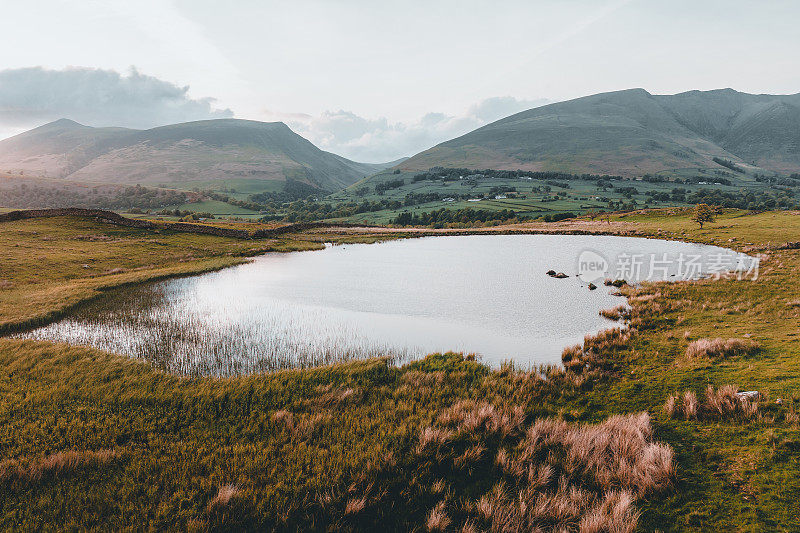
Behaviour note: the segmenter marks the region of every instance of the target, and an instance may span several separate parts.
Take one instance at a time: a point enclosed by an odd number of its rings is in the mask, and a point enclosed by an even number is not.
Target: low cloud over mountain
[[[233,117],[231,109],[216,109],[212,98],[195,99],[188,96],[189,86],[181,87],[169,82],[139,73],[134,67],[125,75],[113,70],[85,68],[69,68],[62,70],[51,70],[39,67],[0,70],[0,122],[6,130],[24,129],[61,118],[68,118],[91,126],[119,126],[137,128],[148,128],[161,125],[196,120]]]
[[[479,127],[511,114],[548,103],[546,99],[522,100],[507,96],[486,99],[470,107],[464,114],[456,116],[439,113],[429,113],[414,121],[406,122],[391,122],[384,117],[369,119],[348,111],[327,111],[319,115],[293,114],[266,112],[266,119],[284,121],[294,130],[321,148],[355,160],[374,162],[388,161],[419,152],[443,141],[462,135]]]

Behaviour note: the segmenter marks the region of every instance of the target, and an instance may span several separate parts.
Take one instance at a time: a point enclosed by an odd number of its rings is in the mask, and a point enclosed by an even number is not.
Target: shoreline
[[[45,516],[77,527],[85,521],[84,511],[46,507],[58,490],[75,497],[88,490],[106,528],[121,529],[149,515],[149,523],[170,529],[184,529],[188,521],[218,524],[206,506],[219,486],[238,485],[237,516],[261,530],[280,523],[289,528],[310,529],[316,523],[393,524],[398,530],[428,512],[436,500],[426,490],[443,477],[455,490],[468,481],[480,496],[504,476],[494,460],[504,447],[490,435],[474,434],[470,442],[487,449],[471,468],[441,471],[418,452],[426,435],[448,435],[440,417],[472,402],[506,413],[524,413],[522,435],[537,422],[589,427],[635,413],[650,413],[647,431],[674,452],[676,471],[665,494],[653,494],[635,503],[643,530],[663,529],[665,523],[701,530],[732,528],[766,529],[764,515],[792,530],[800,509],[789,495],[800,488],[792,449],[800,434],[794,414],[800,410],[797,337],[795,322],[800,315],[800,291],[794,282],[800,250],[785,244],[785,237],[800,230],[800,217],[785,213],[766,213],[752,217],[727,216],[701,231],[685,217],[639,216],[637,237],[649,237],[769,251],[757,282],[730,279],[665,282],[621,289],[631,307],[624,330],[614,326],[567,353],[546,378],[509,367],[491,369],[456,354],[432,355],[397,368],[379,359],[226,378],[179,377],[128,357],[81,347],[5,338],[0,339],[0,384],[7,392],[3,438],[14,446],[6,455],[21,466],[38,464],[51,452],[113,449],[119,459],[109,467],[95,466],[91,455],[83,469],[95,480],[89,489],[66,473],[60,482],[16,480],[8,489],[25,503],[24,524]],[[118,266],[117,255],[143,249],[130,268],[183,258],[196,264],[204,254],[245,261],[254,242],[182,235],[151,238],[126,230],[107,230],[74,218],[75,228],[58,227],[54,235],[41,236],[50,223],[14,228],[21,248],[6,248],[15,257],[20,280],[37,280],[38,270],[54,282],[86,272],[79,266],[89,254],[110,253],[95,270]],[[764,395],[752,417],[710,412],[707,388],[730,386]],[[695,342],[748,340],[761,347],[754,353],[689,356]],[[289,236],[282,246],[320,246],[324,241],[365,242],[363,235],[346,230]],[[673,417],[664,410],[666,400],[682,393],[696,394],[702,410],[698,418]],[[164,495],[181,494],[181,500],[140,500],[142,484],[134,479],[141,471],[149,471],[148,484]],[[55,419],[66,429],[44,448],[40,431]],[[59,272],[37,259],[49,247],[67,262]],[[448,465],[464,451],[457,440],[446,440],[441,447]],[[344,510],[357,498],[367,498],[366,515],[350,516]],[[308,506],[306,502],[333,493],[332,504]],[[170,513],[153,518],[157,505],[167,505]],[[414,485],[420,496],[409,497],[401,488]],[[409,512],[375,515],[399,505]],[[86,240],[103,231],[111,240]],[[230,447],[233,442],[247,443],[244,448]],[[284,499],[274,500],[278,486]],[[178,249],[164,256],[169,245]],[[689,239],[669,238],[685,233]]]
[[[246,264],[268,253],[283,253],[320,250],[323,248],[303,249],[291,248],[278,252],[267,249],[250,256],[220,261],[213,259],[204,263],[190,265],[186,268],[173,271],[169,267],[163,271],[151,271],[134,279],[118,279],[109,284],[107,279],[102,284],[88,288],[92,292],[84,297],[66,306],[30,319],[26,322],[7,325],[0,324],[0,336],[8,336],[20,334],[58,322],[83,306],[105,296],[108,291],[151,283],[173,278],[187,278]],[[624,238],[656,240],[667,242],[686,242],[676,238],[666,239],[662,236],[653,236],[642,232],[618,234],[610,234],[606,232],[565,231],[554,228],[550,231],[533,231],[528,228],[511,228],[515,231],[427,232],[423,231],[411,232],[399,239],[418,238],[471,236],[528,235],[603,237],[610,236]],[[334,242],[334,246],[346,244],[373,244],[397,240],[397,233],[390,232],[391,228],[373,228],[377,230],[366,235],[377,240],[350,242],[349,237],[353,228],[343,228],[333,227],[325,236],[337,234],[337,230],[345,232],[346,239]],[[628,326],[626,320],[610,318],[602,313],[611,309],[601,309],[597,312],[609,321],[597,329],[586,332],[583,337],[595,336],[609,329],[620,327],[627,330]],[[623,298],[619,303],[630,308],[629,295],[618,291],[612,295]],[[519,363],[526,367],[534,368],[550,364],[561,365],[564,361],[551,363]],[[502,367],[500,363],[481,362],[494,371]],[[680,280],[662,279],[650,281],[654,283],[673,283]],[[228,376],[233,378],[253,374],[257,375],[265,373],[259,371]],[[138,358],[132,355],[109,351],[120,356]],[[55,339],[41,341],[58,343],[66,341]],[[641,283],[631,284],[631,289],[635,290]],[[560,349],[561,353],[572,344],[566,344]],[[412,361],[408,360],[397,364],[399,367]],[[382,356],[362,358],[368,360]],[[513,362],[513,356],[509,355],[508,360]],[[359,232],[365,228],[354,228]],[[183,375],[179,372],[175,375]]]
[[[317,243],[322,247],[326,241],[336,244],[366,244],[399,239],[448,236],[499,235],[571,235],[628,237],[687,242],[674,235],[659,235],[628,228],[601,229],[577,228],[575,221],[561,221],[550,223],[542,223],[532,227],[530,223],[483,228],[459,229],[397,228],[378,226],[344,225],[327,225],[308,228],[298,234],[292,231],[283,232],[282,236],[298,242]],[[129,272],[111,275],[119,278],[80,278],[74,281],[83,285],[84,295],[75,296],[66,304],[17,321],[0,321],[0,336],[20,333],[51,324],[61,319],[81,306],[100,297],[109,290],[172,278],[191,277],[250,262],[253,258],[272,252],[284,253],[316,250],[321,248],[290,247],[283,249],[264,249],[236,258],[217,258],[185,266],[179,264],[147,272],[141,271],[135,275]],[[101,210],[54,210],[13,211],[7,214],[15,215],[7,220],[0,215],[0,224],[13,221],[60,217],[65,216],[78,217],[104,224],[117,225],[116,221],[100,217],[97,213],[104,214]],[[135,226],[138,230],[155,230],[150,226]],[[592,227],[602,224],[592,222]],[[331,241],[330,236],[338,237]],[[709,244],[704,242],[695,242],[699,244]],[[544,224],[550,227],[538,227]]]
[[[539,223],[526,223],[480,228],[457,229],[451,228],[434,229],[426,228],[394,228],[382,226],[345,225],[327,224],[306,228],[302,232],[286,231],[280,234],[293,242],[317,243],[321,247],[327,242],[334,244],[369,244],[400,239],[431,237],[490,235],[575,235],[629,237],[710,245],[744,253],[736,243],[719,243],[690,239],[685,235],[648,231],[635,228],[635,223],[625,223],[612,222],[613,228],[603,229],[603,222],[566,220],[557,222]],[[287,249],[263,249],[251,254],[246,253],[235,259],[219,258],[215,260],[202,261],[188,266],[176,265],[133,276],[113,279],[82,278],[75,281],[87,286],[83,289],[89,292],[72,300],[67,304],[54,309],[50,309],[20,321],[0,321],[0,336],[23,332],[57,322],[81,306],[100,297],[109,290],[173,278],[192,277],[251,262],[253,258],[272,252],[284,253],[317,250],[322,248],[293,247],[291,243]],[[0,224],[11,221],[74,216],[105,224],[116,225],[117,221],[101,217],[95,211],[106,213],[101,210],[54,209],[13,211],[5,215],[15,215],[7,220],[0,214]],[[139,226],[134,223],[133,227],[159,232],[154,226]],[[237,234],[234,239],[247,239]],[[179,232],[184,230],[169,228]]]

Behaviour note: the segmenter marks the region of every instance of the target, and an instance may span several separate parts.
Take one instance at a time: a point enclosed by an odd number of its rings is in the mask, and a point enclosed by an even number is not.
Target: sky
[[[280,120],[325,150],[365,162],[383,162],[410,155],[509,114],[543,104],[606,91],[642,87],[657,95],[728,87],[754,93],[800,93],[800,32],[800,3],[795,0],[505,0],[483,1],[265,0],[1,0],[3,30],[0,34],[0,139],[62,117],[95,126],[151,127],[183,121],[230,117],[271,121]]]

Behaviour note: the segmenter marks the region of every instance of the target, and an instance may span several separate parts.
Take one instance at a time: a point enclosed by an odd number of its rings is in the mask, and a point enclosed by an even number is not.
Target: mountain
[[[61,119],[0,142],[0,172],[68,179],[73,182],[129,184],[168,184],[173,185],[214,182],[236,179],[271,181],[297,180],[328,191],[338,190],[388,166],[358,163],[321,150],[280,122],[269,123],[235,119],[208,120],[171,125],[145,130],[88,127],[66,119]]]
[[[694,91],[673,95],[653,95],[643,89],[632,89],[594,95],[539,107],[507,117],[417,154],[399,165],[402,170],[426,170],[434,166],[503,169],[550,170],[578,173],[586,172],[632,176],[697,168],[721,168],[713,161],[714,157],[732,160],[739,165],[783,173],[800,172],[800,95],[754,95],[727,89],[708,91]]]

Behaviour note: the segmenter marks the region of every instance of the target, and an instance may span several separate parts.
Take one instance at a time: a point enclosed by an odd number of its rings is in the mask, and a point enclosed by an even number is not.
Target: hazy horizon
[[[764,3],[707,1],[659,3],[645,0],[509,2],[501,6],[486,2],[409,2],[392,6],[357,1],[237,2],[234,9],[206,0],[147,0],[134,4],[121,1],[46,0],[4,7],[8,18],[17,22],[5,31],[9,42],[26,42],[26,46],[0,49],[0,139],[63,117],[88,125],[146,128],[178,122],[224,117],[283,122],[321,148],[358,161],[379,162],[404,157],[508,115],[543,104],[608,91],[641,87],[656,95],[725,88],[751,93],[788,94],[800,93],[800,75],[793,66],[800,49],[794,26],[800,6],[790,0]],[[37,28],[37,39],[29,39],[30,28]]]

